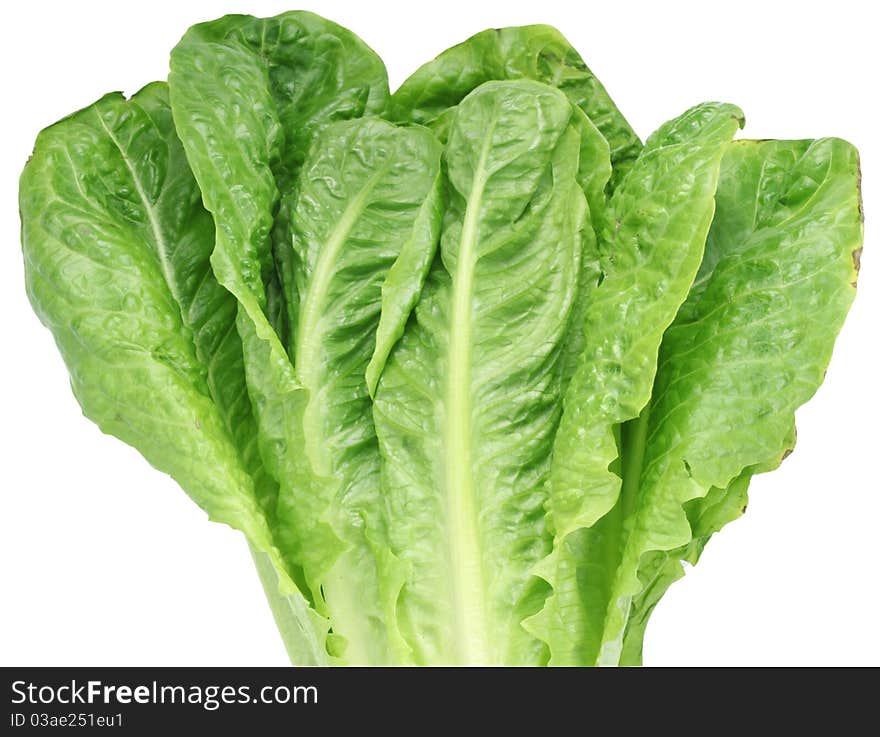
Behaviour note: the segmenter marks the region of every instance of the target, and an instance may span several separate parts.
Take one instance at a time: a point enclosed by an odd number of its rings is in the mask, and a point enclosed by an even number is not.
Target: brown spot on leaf
[[[860,270],[860,264],[861,256],[863,249],[862,245],[853,251],[852,254],[853,265],[856,272],[858,273]]]
[[[787,448],[784,452],[782,458],[783,461],[792,454],[793,450],[793,448]]]
[[[861,160],[857,153],[857,180],[856,184],[858,199],[858,210],[860,222],[864,223],[864,211],[862,195],[862,177]]]

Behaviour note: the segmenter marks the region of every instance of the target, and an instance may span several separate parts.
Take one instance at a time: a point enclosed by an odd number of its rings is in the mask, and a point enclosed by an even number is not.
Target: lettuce
[[[295,623],[285,641],[292,660],[318,665],[327,659],[320,626],[283,563],[272,522],[276,484],[267,473],[256,447],[256,425],[246,388],[242,344],[236,329],[236,299],[219,285],[209,264],[216,233],[174,130],[166,85],[154,82],[127,100],[113,93],[41,132],[21,178],[20,201],[27,291],[36,313],[52,332],[70,373],[72,388],[85,414],[107,432],[136,447],[153,466],[173,476],[210,518],[242,531],[275,578],[274,585]]]
[[[232,15],[191,28],[172,52],[169,81],[151,84],[127,100],[115,92],[40,132],[20,182],[22,237],[28,295],[39,318],[53,332],[84,414],[170,475],[209,516],[244,533],[291,661],[303,665],[638,665],[648,618],[667,588],[695,563],[712,535],[745,511],[750,478],[775,468],[795,445],[794,411],[818,389],[855,290],[862,231],[858,154],[842,140],[734,141],[744,114],[730,103],[702,103],[663,125],[642,144],[595,76],[557,30],[541,25],[480,32],[419,69],[391,96],[380,57],[348,30],[308,12],[292,12],[268,19]]]

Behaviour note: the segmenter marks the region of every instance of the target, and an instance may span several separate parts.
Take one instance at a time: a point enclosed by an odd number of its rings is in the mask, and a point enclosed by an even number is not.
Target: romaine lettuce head
[[[292,12],[265,20],[237,14],[192,27],[172,52],[170,81],[151,84],[128,99],[114,92],[41,132],[21,178],[20,203],[27,292],[35,311],[54,335],[84,414],[172,476],[208,516],[245,534],[292,663],[308,665],[638,665],[648,618],[667,588],[697,559],[711,536],[745,511],[750,477],[774,469],[795,446],[794,413],[819,387],[855,290],[862,233],[858,152],[842,139],[735,141],[744,114],[730,103],[700,103],[659,127],[642,145],[605,90],[560,32],[542,25],[484,31],[425,64],[389,97],[384,63],[352,32],[310,13]]]

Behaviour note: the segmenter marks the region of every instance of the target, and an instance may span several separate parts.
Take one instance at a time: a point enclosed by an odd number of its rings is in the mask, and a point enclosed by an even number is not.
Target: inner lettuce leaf
[[[542,664],[546,659],[546,647],[522,628],[521,620],[540,609],[547,586],[529,571],[548,552],[550,540],[544,528],[544,488],[561,401],[563,346],[578,288],[584,228],[589,227],[587,203],[577,178],[581,137],[574,108],[560,91],[534,81],[488,82],[461,101],[452,124],[444,159],[448,196],[439,259],[434,265],[413,318],[380,377],[373,410],[382,453],[382,491],[391,550],[406,565],[406,577],[396,604],[400,630],[416,664]]]
[[[430,127],[445,141],[454,117],[454,108],[472,91],[484,82],[495,80],[531,79],[559,88],[571,102],[582,110],[607,140],[614,171],[611,183],[615,187],[637,157],[641,148],[640,140],[601,84],[566,38],[555,28],[543,24],[485,30],[445,51],[412,74],[391,97],[388,115],[397,122],[413,121]]]
[[[280,603],[277,613],[291,659],[304,664],[325,664],[324,625],[295,585],[281,558],[272,529],[278,487],[263,468],[255,444],[255,424],[245,386],[241,343],[235,328],[235,299],[216,282],[208,261],[214,244],[214,228],[173,127],[166,84],[154,82],[128,100],[114,92],[41,132],[21,178],[22,239],[28,295],[37,315],[52,332],[69,371],[73,390],[86,416],[106,432],[135,447],[155,467],[171,475],[211,519],[243,531],[272,582],[266,592]]]
[[[330,21],[305,11],[292,11],[266,19],[243,15],[230,15],[191,27],[172,52],[169,80],[175,123],[208,208],[218,224],[218,236],[212,263],[221,283],[236,295],[259,340],[266,341],[280,380],[292,381],[286,373],[279,343],[268,328],[271,322],[284,341],[284,331],[298,319],[289,313],[294,300],[286,213],[282,200],[290,194],[313,136],[330,122],[382,112],[388,101],[387,73],[382,60],[353,33]]]
[[[301,488],[309,488],[315,470],[302,454],[302,418],[313,387],[303,385],[294,349],[300,317],[302,274],[296,274],[298,253],[293,247],[289,209],[294,201],[297,177],[313,138],[331,123],[381,111],[387,102],[387,78],[383,62],[353,33],[311,13],[295,11],[264,20],[246,16],[230,16],[192,27],[172,52],[169,81],[174,119],[206,206],[214,218],[217,235],[211,263],[217,278],[238,300],[237,328],[243,342],[248,390],[257,415],[261,453],[268,468],[282,489],[277,507],[289,522],[291,502]],[[280,537],[288,566],[304,568],[310,600],[321,613],[327,611],[322,585],[330,563],[345,544],[318,515],[310,515],[316,529],[282,529]],[[346,637],[334,628],[335,654],[345,649]],[[320,495],[312,506],[322,510],[327,495]],[[386,252],[402,246],[403,240],[387,244]],[[383,152],[372,154],[377,166]],[[416,188],[415,194],[427,195],[427,189]],[[429,161],[425,178],[432,178]],[[365,372],[370,355],[359,370]],[[370,638],[351,636],[363,643]],[[272,305],[280,300],[282,311]]]
[[[304,165],[302,180],[290,209],[299,317],[289,348],[300,388],[295,410],[267,429],[282,442],[292,442],[277,511],[278,533],[284,549],[303,567],[315,600],[324,603],[333,623],[332,651],[354,664],[388,663],[401,644],[394,637],[393,597],[399,568],[382,533],[379,486],[379,453],[365,373],[374,352],[381,308],[395,299],[405,304],[395,314],[404,323],[422,282],[416,271],[390,289],[386,277],[403,263],[429,265],[436,250],[440,226],[440,144],[425,127],[402,128],[373,117],[330,124],[316,139]],[[403,332],[403,323],[389,331]]]
[[[216,224],[216,242],[210,261],[218,280],[238,301],[238,329],[244,344],[249,384],[260,381],[251,391],[261,396],[258,414],[284,415],[299,384],[286,350],[289,329],[299,318],[290,312],[297,303],[286,208],[312,137],[330,122],[382,111],[388,98],[387,77],[383,63],[358,37],[334,23],[307,12],[296,11],[265,19],[236,14],[191,27],[172,52],[169,85],[175,125],[208,209]],[[284,444],[280,447],[261,435],[260,448],[270,472],[281,482]]]

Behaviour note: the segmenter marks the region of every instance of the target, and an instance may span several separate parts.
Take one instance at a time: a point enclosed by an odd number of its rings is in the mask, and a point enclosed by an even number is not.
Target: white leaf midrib
[[[491,663],[482,556],[471,451],[472,441],[472,394],[471,381],[474,272],[477,258],[478,219],[488,175],[487,166],[497,116],[486,132],[467,201],[452,284],[452,311],[450,323],[449,356],[446,393],[447,414],[444,442],[445,458],[444,477],[449,529],[449,547],[455,659],[461,665],[486,665]]]
[[[310,409],[314,409],[315,396],[319,388],[322,371],[321,353],[323,333],[321,326],[326,299],[332,280],[337,273],[336,268],[340,254],[358,220],[367,208],[369,198],[379,182],[387,173],[390,165],[386,164],[373,173],[345,208],[336,225],[325,240],[321,249],[306,292],[301,302],[301,311],[294,354],[296,370],[301,383],[310,393],[309,401]],[[313,448],[309,454],[313,464],[324,474],[329,472],[321,460],[323,445],[322,439],[309,434],[306,441]]]
[[[101,126],[114,146],[118,151],[129,173],[139,198],[142,203],[152,233],[156,254],[163,277],[174,300],[177,305],[181,320],[186,325],[183,315],[181,297],[174,278],[174,273],[170,258],[168,243],[163,233],[155,207],[148,195],[135,168],[134,163],[115,134],[105,122],[99,110],[95,110],[96,116]]]

